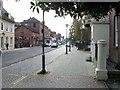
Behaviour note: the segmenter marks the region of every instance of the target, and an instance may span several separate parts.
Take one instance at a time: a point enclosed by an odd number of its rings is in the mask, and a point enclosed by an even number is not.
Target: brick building
[[[51,35],[50,37],[51,33],[51,30],[45,25],[44,29],[45,39],[45,43],[50,43],[51,41]]]
[[[39,45],[39,41],[38,37],[39,33],[36,29],[32,28],[31,27],[26,25],[27,26],[24,25],[20,25],[22,26],[18,26],[15,30],[15,46],[18,47],[25,47],[34,46],[38,46]]]
[[[33,16],[31,19],[31,17],[27,20],[25,20],[22,22],[21,23],[19,22],[16,23],[16,41],[17,39],[16,44],[17,46],[22,44],[20,44],[21,43],[19,39],[19,36],[21,39],[21,35],[22,33],[22,37],[26,37],[24,38],[28,40],[22,40],[24,44],[22,45],[25,46],[31,46],[29,45],[35,46],[42,45],[42,29],[43,27],[41,22],[35,18]],[[48,40],[48,43],[51,38],[50,34],[51,32],[49,28],[45,25],[44,27],[45,41],[46,43]],[[35,39],[32,39],[33,38]],[[18,43],[19,41],[19,44]]]
[[[39,35],[38,34],[39,39],[38,37],[39,41],[39,45],[43,44],[42,43],[42,32],[41,34],[42,30],[42,23],[40,21],[33,17],[28,18],[30,19],[25,20],[20,24],[27,26],[28,26],[34,29],[38,32],[40,33],[38,33]]]
[[[52,38],[55,38],[56,36],[56,32],[55,31],[51,31],[51,34],[50,34]]]
[[[51,34],[50,35],[52,40],[52,44],[54,42],[57,42],[57,35],[55,31],[51,31]]]

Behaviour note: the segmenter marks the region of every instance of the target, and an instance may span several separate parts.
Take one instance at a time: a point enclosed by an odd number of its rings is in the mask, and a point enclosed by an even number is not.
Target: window
[[[0,8],[0,17],[2,14],[2,12]]]
[[[10,27],[10,32],[12,32],[13,28],[12,29],[12,24]]]
[[[118,16],[115,16],[114,19],[114,46],[117,47],[118,47]]]
[[[6,25],[6,31],[8,31],[8,25]]]
[[[13,44],[13,37],[10,37],[10,44]]]
[[[1,30],[3,30],[3,23],[1,23]]]
[[[33,27],[36,27],[36,23],[33,23]]]
[[[6,37],[6,43],[8,43],[8,37]]]

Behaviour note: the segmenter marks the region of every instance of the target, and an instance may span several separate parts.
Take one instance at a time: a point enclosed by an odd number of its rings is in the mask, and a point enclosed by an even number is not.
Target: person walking
[[[7,50],[8,50],[9,44],[7,42],[6,45]]]

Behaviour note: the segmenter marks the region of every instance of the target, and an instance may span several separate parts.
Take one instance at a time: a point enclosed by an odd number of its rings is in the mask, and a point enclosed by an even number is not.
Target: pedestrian
[[[6,45],[7,50],[8,50],[9,44],[7,42]]]

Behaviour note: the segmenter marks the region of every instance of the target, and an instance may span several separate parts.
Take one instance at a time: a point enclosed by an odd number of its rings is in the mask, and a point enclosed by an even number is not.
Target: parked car
[[[51,46],[51,48],[57,48],[58,46],[58,44],[56,43],[52,43]]]
[[[49,48],[51,45],[51,43],[48,43]]]
[[[44,46],[44,47],[48,47],[49,45],[49,43],[45,43]]]

